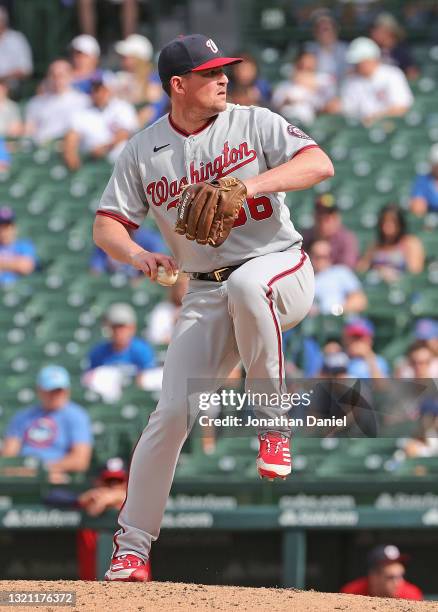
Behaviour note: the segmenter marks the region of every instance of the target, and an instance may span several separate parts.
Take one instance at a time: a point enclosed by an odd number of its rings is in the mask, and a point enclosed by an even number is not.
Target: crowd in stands
[[[148,38],[135,33],[136,1],[125,3],[122,15],[124,39],[113,44],[119,64],[108,69],[101,55],[92,3],[80,3],[82,33],[74,37],[64,56],[53,60],[29,101],[18,101],[21,82],[33,73],[32,53],[24,35],[10,28],[6,11],[0,7],[0,173],[9,169],[14,147],[8,148],[5,141],[28,137],[38,148],[57,141],[62,142],[62,160],[72,173],[94,159],[105,159],[112,164],[131,135],[167,112],[168,100],[161,88],[154,63],[154,50]],[[305,376],[376,378],[433,378],[438,371],[438,325],[435,318],[412,322],[412,344],[391,364],[375,347],[376,327],[367,317],[368,301],[366,275],[371,272],[388,287],[409,275],[421,275],[425,269],[426,256],[421,240],[408,229],[407,213],[397,202],[389,201],[381,208],[372,242],[360,249],[357,237],[344,223],[336,196],[328,192],[315,197],[312,227],[303,229],[304,248],[309,252],[315,269],[316,297],[309,318],[344,315],[345,324],[339,335],[319,344],[312,335],[303,339],[301,357],[288,352],[289,372]],[[369,126],[385,117],[403,117],[415,102],[411,87],[422,70],[416,64],[399,22],[389,13],[378,14],[364,26],[364,35],[349,42],[343,40],[334,16],[325,9],[311,14],[313,39],[294,51],[295,58],[288,80],[274,84],[263,78],[256,58],[246,51],[239,54],[246,60],[231,67],[229,74],[230,102],[268,106],[295,123],[310,126],[320,114],[343,115]],[[188,279],[182,276],[165,300],[153,307],[145,330],[139,328],[135,310],[128,303],[113,303],[104,315],[105,341],[91,348],[81,383],[108,401],[118,401],[125,385],[137,385],[143,389],[159,388],[161,375],[157,346],[168,344],[187,288]],[[69,402],[69,374],[59,366],[42,369],[37,381],[38,404],[17,414],[8,427],[2,451],[4,455],[34,454],[47,463],[50,472],[87,470],[92,442],[89,424],[81,408]],[[0,288],[11,284],[21,277],[39,273],[38,250],[28,236],[17,235],[15,212],[6,202],[0,202]],[[416,176],[413,169],[409,211],[418,218],[438,211],[438,143],[430,147],[430,171]],[[134,286],[142,281],[139,271],[111,259],[100,249],[94,246],[89,265],[90,276],[122,275]],[[137,230],[133,237],[145,249],[158,252],[167,251],[159,233],[150,227]],[[430,430],[431,406],[420,406]],[[294,331],[284,334],[285,347],[294,335]]]

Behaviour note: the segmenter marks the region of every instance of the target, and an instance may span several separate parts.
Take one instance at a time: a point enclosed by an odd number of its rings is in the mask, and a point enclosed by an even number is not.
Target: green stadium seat
[[[346,476],[354,476],[354,478],[361,478],[371,473],[375,476],[383,476],[382,468],[386,459],[384,455],[378,453],[374,453],[370,455],[362,456],[349,456],[347,461],[343,454],[340,453],[327,458],[316,467],[316,476],[322,478],[342,478]]]
[[[393,473],[393,477],[405,477],[417,479],[423,477],[436,477],[438,474],[438,457],[427,457],[423,458],[408,458],[398,465],[396,469]]]
[[[45,479],[42,469],[39,463],[35,458],[29,457],[0,457],[0,482],[4,485],[11,482],[20,482],[22,483]]]

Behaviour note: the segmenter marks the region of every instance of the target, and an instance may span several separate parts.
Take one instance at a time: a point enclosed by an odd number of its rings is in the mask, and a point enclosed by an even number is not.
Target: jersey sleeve
[[[27,74],[31,74],[33,70],[33,66],[32,53],[31,48],[25,36],[20,32],[15,32],[16,48],[16,68],[21,70]]]
[[[420,197],[427,198],[427,192],[426,187],[427,177],[423,175],[417,175],[412,186],[411,191],[411,197]]]
[[[79,443],[92,444],[93,440],[90,419],[85,410],[77,408],[72,416],[69,423],[70,429],[70,437],[72,445],[79,444]]]
[[[287,120],[266,108],[255,108],[255,116],[256,126],[260,139],[266,162],[268,168],[273,168],[292,159],[294,156],[306,149],[318,147],[315,141],[309,136],[296,126],[289,124]]]
[[[125,130],[131,133],[138,129],[138,121],[135,109],[132,105],[126,102],[122,102],[119,106],[117,115],[114,119],[114,125],[118,129]]]
[[[340,97],[341,97],[342,112],[349,117],[361,117],[361,102],[360,89],[357,85],[356,81],[348,77],[341,89]]]
[[[150,345],[150,344],[144,341],[141,341],[136,344],[134,357],[136,365],[139,371],[155,367],[156,364],[154,351]]]
[[[135,150],[134,146],[131,139],[127,144],[118,158],[116,162],[114,170],[100,201],[97,214],[108,216],[115,219],[131,229],[137,229],[143,221],[148,211],[148,206],[143,187]]]
[[[102,344],[99,344],[91,349],[87,357],[86,362],[85,369],[86,371],[94,369],[104,364],[104,350]]]
[[[343,274],[344,291],[348,295],[354,292],[360,291],[362,288],[361,284],[359,280],[352,270],[345,267]]]
[[[403,72],[398,68],[394,66],[390,76],[387,90],[388,100],[388,106],[399,106],[410,107],[413,102],[413,96],[407,80]]]
[[[0,163],[7,164],[9,164],[11,160],[10,155],[7,149],[5,141],[1,138],[0,139]]]
[[[36,249],[33,243],[29,240],[21,240],[17,242],[16,249],[16,254],[21,256],[25,256],[31,259],[36,263],[37,259]]]

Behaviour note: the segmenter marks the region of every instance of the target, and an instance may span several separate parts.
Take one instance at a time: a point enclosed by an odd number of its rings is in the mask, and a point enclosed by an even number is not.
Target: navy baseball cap
[[[397,562],[404,565],[410,558],[408,554],[402,554],[396,545],[382,545],[376,547],[370,551],[367,560],[368,568],[371,569],[381,566]]]
[[[324,357],[322,367],[322,372],[326,374],[332,375],[345,374],[348,370],[349,362],[349,358],[346,353],[341,351],[342,352],[327,353]]]
[[[185,36],[181,36],[171,41],[161,50],[158,61],[158,69],[160,78],[163,84],[169,82],[172,76],[180,76],[187,73],[216,68],[221,66],[233,64],[241,62],[243,58],[229,57],[225,57],[214,41],[206,36],[199,34],[193,34]]]
[[[0,224],[11,224],[15,222],[15,214],[13,210],[8,206],[4,206],[0,207]]]

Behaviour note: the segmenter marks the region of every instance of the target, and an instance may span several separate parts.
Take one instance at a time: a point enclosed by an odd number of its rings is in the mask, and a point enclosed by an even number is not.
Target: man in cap
[[[421,174],[416,176],[412,187],[410,204],[410,208],[413,213],[418,216],[424,216],[427,212],[438,213],[438,143],[434,143],[431,147],[429,154],[429,161],[430,169],[428,173],[423,175]]]
[[[4,286],[14,282],[22,276],[30,275],[34,270],[36,265],[36,254],[34,245],[30,240],[17,238],[16,220],[14,211],[9,206],[2,206],[0,209],[0,286]]]
[[[385,378],[389,376],[390,370],[388,363],[382,356],[375,353],[373,349],[374,328],[372,324],[369,320],[361,318],[357,318],[346,325],[343,331],[343,343],[347,354],[350,360],[348,370],[348,376],[352,378]]]
[[[83,408],[70,400],[70,378],[66,369],[57,365],[49,365],[42,368],[37,376],[36,385],[38,402],[30,407],[20,410],[13,416],[6,429],[1,455],[8,457],[17,456],[30,456],[40,460],[53,477],[66,472],[83,472],[88,469],[91,458],[93,441],[89,416]]]
[[[106,80],[96,79],[91,86],[91,97],[93,106],[79,110],[72,114],[69,131],[65,134],[63,151],[65,163],[72,170],[76,170],[81,166],[80,152],[87,154],[96,159],[105,158],[112,164],[123,149],[128,139],[138,127],[137,115],[133,106],[127,102],[113,97],[110,86]]]
[[[99,44],[93,36],[86,34],[82,34],[77,36],[71,41],[70,46],[71,60],[73,68],[73,87],[85,94],[90,94],[93,81],[98,79],[102,79],[104,75],[103,70],[99,68],[99,62],[101,53]]]
[[[101,366],[114,366],[125,369],[128,373],[139,374],[144,370],[154,367],[155,363],[154,351],[146,341],[136,336],[137,324],[136,312],[128,303],[113,303],[109,308],[105,316],[105,325],[109,328],[110,339],[99,344],[90,351],[89,358],[88,371]]]
[[[379,597],[418,600],[423,600],[423,595],[421,591],[418,587],[404,579],[406,568],[406,563],[409,559],[409,555],[401,554],[399,548],[393,545],[383,545],[373,548],[368,556],[368,572],[367,576],[352,581],[348,583],[341,588],[341,593]]]
[[[347,50],[347,61],[354,66],[355,73],[346,78],[341,94],[342,111],[345,115],[360,120],[366,124],[370,124],[379,119],[390,116],[403,116],[413,103],[413,96],[404,73],[396,66],[381,64],[381,52],[377,43],[367,37],[359,37],[352,41]]]
[[[358,259],[359,253],[358,241],[354,233],[343,225],[341,215],[334,196],[330,193],[325,193],[316,197],[315,202],[314,224],[310,229],[302,231],[304,247],[308,251],[316,240],[325,240],[330,243],[332,260],[333,265],[345,265],[354,270]]]

